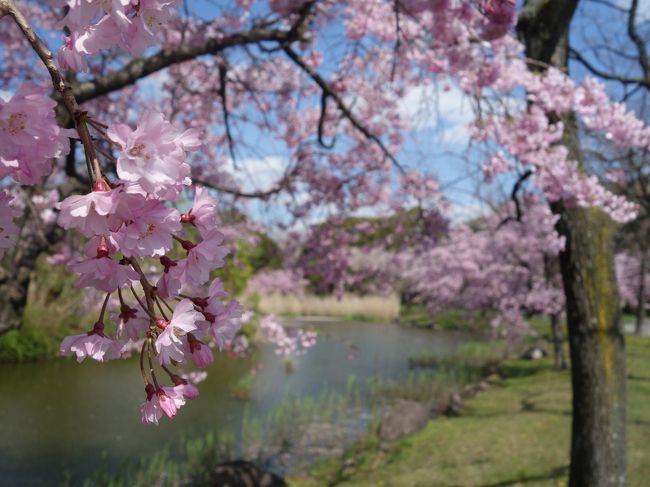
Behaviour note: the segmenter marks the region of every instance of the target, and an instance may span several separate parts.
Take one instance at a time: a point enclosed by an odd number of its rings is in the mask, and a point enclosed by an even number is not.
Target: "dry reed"
[[[366,296],[344,295],[340,300],[333,296],[319,296],[307,295],[300,297],[274,294],[260,296],[259,309],[262,313],[270,313],[280,315],[321,316],[332,316],[352,318],[356,317],[373,318],[391,320],[397,318],[400,308],[399,297],[395,295],[385,296]]]

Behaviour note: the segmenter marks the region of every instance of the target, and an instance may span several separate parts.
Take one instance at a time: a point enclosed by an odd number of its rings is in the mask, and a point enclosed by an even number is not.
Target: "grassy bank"
[[[484,333],[485,331],[490,329],[490,323],[494,316],[494,312],[480,312],[468,310],[457,309],[453,309],[433,314],[422,304],[406,304],[401,307],[397,321],[402,324],[422,328],[441,331],[475,331]]]
[[[398,317],[400,310],[399,297],[395,295],[387,296],[364,296],[344,295],[340,300],[333,296],[319,296],[307,295],[302,297],[292,296],[275,295],[264,295],[259,297],[258,308],[262,313],[270,313],[278,315],[301,316],[331,316],[346,319],[372,319],[384,321],[392,321]]]
[[[96,316],[88,315],[90,306],[82,300],[82,291],[72,286],[75,276],[63,267],[48,264],[43,255],[38,261],[30,283],[27,304],[23,315],[21,327],[7,332],[0,335],[0,363],[10,363],[41,360],[53,357],[57,352],[62,339],[67,335],[76,334],[88,329]]]
[[[217,430],[202,438],[186,438],[170,444],[154,455],[126,465],[118,472],[100,472],[87,480],[86,485],[118,487],[160,485],[168,487],[210,485],[210,474],[219,462],[243,458],[253,461],[280,474],[302,470],[324,458],[339,458],[351,444],[360,445],[359,440],[369,430],[375,431],[380,423],[381,410],[387,405],[401,399],[423,402],[430,408],[442,403],[452,394],[462,392],[466,385],[477,382],[484,374],[484,367],[501,352],[497,343],[470,343],[432,368],[419,368],[400,380],[391,380],[375,377],[361,383],[351,375],[344,390],[325,390],[315,397],[287,395],[269,414],[262,416],[245,414],[238,442],[229,437],[221,438]],[[244,391],[238,397],[246,400],[245,386],[250,375],[236,389]]]
[[[372,435],[359,442],[341,458],[322,462],[307,472],[293,478],[291,484],[296,487],[317,486],[463,486],[566,485],[570,442],[571,409],[570,377],[568,371],[558,372],[553,369],[551,359],[532,362],[513,360],[502,365],[504,379],[469,402],[460,417],[435,419],[425,429],[390,446],[383,445]],[[650,476],[650,443],[650,411],[647,406],[650,402],[650,340],[630,336],[627,343],[628,389],[628,442],[629,486],[645,486]]]

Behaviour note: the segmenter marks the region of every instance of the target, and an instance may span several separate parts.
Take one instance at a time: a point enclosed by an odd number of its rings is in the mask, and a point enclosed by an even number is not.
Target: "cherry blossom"
[[[158,359],[161,364],[170,364],[173,360],[177,362],[183,361],[184,357],[183,346],[184,340],[184,336],[197,328],[196,322],[202,319],[202,315],[194,309],[194,305],[189,299],[185,299],[177,304],[170,321],[162,320],[157,320],[156,325],[163,330],[158,336],[155,344],[158,355]]]
[[[117,318],[118,325],[117,332],[117,337],[121,339],[129,339],[136,341],[144,335],[149,326],[149,319],[142,309],[133,308],[123,303],[120,308],[120,312]]]
[[[186,249],[187,253],[186,263],[183,275],[183,281],[192,284],[200,285],[209,280],[209,273],[210,269],[223,266],[225,257],[229,254],[229,249],[223,245],[224,237],[222,233],[215,229],[213,229],[203,235],[203,240],[197,244],[185,240],[181,242],[182,246]]]
[[[166,207],[159,200],[147,199],[135,194],[124,195],[120,200],[120,204],[128,207],[129,217],[117,231],[111,233],[111,237],[126,257],[138,256],[143,258],[147,256],[158,257],[165,255],[172,247],[172,235],[178,232],[181,228],[180,215],[175,209]]]
[[[110,220],[117,207],[119,194],[121,190],[119,188],[108,190],[107,186],[103,183],[97,183],[91,193],[84,195],[80,195],[70,196],[56,206],[60,211],[58,219],[59,225],[66,229],[75,229],[81,232],[84,236],[91,237],[97,235],[104,235],[108,234],[110,225]]]
[[[195,365],[200,368],[204,368],[214,361],[213,355],[211,349],[207,345],[196,338],[194,336],[192,333],[188,333],[188,344],[192,359]]]
[[[46,94],[48,89],[26,80],[7,103],[0,98],[0,179],[10,174],[13,179],[22,184],[38,184],[44,176],[48,176],[52,170],[52,159],[69,153],[68,138],[76,136],[74,130],[60,128],[56,122],[54,109],[56,102]]]
[[[208,232],[215,227],[216,203],[213,198],[210,197],[206,188],[202,187],[196,187],[193,205],[189,211],[181,216],[181,222],[190,223],[198,228],[203,232]]]
[[[80,275],[74,283],[74,287],[92,287],[107,292],[111,292],[115,291],[119,288],[130,285],[139,279],[138,273],[128,266],[122,264],[98,251],[98,255],[90,259],[69,265],[69,269],[74,272],[78,272]]]
[[[191,130],[181,134],[165,119],[160,111],[153,109],[145,110],[138,121],[137,130],[132,130],[127,124],[115,124],[108,129],[107,133],[110,138],[123,149],[117,161],[117,174],[122,180],[137,183],[148,193],[164,195],[170,190],[179,186],[189,184],[190,167],[185,161],[185,151],[195,149],[199,146],[196,131]]]
[[[60,349],[60,354],[64,356],[76,355],[78,362],[82,362],[87,356],[99,362],[115,359],[120,357],[120,344],[104,334],[104,326],[102,322],[97,322],[94,326],[92,330],[87,333],[83,334],[66,337],[61,344]]]
[[[306,2],[302,0],[236,1],[213,20],[177,17],[178,0],[55,0],[52,5],[65,8],[66,16],[35,4],[20,6],[39,22],[34,31],[65,26],[58,58],[61,82],[53,84],[59,99],[72,94],[82,106],[65,106],[77,132],[58,127],[49,88],[36,83],[58,73],[33,67],[31,48],[8,15],[0,19],[0,41],[11,56],[0,76],[12,97],[0,103],[0,176],[26,185],[46,182],[68,196],[57,205],[59,226],[88,238],[83,255],[68,266],[79,275],[74,285],[107,292],[98,323],[90,333],[63,339],[62,354],[107,361],[138,343],[141,359],[153,362],[141,368],[147,398],[142,407],[143,422],[157,424],[163,414],[173,417],[186,398],[197,397],[197,389],[171,369],[191,362],[202,368],[214,359],[210,347],[241,354],[249,350],[247,339],[237,333],[248,315],[212,275],[224,263],[230,247],[242,234],[241,227],[219,223],[217,208],[238,216],[251,198],[280,206],[287,219],[309,231],[287,235],[286,247],[296,247],[290,270],[264,272],[250,282],[250,293],[256,289],[300,293],[306,285],[304,274],[318,275],[322,289],[341,294],[350,287],[375,292],[404,286],[433,310],[452,305],[496,311],[495,327],[520,330],[525,313],[559,313],[562,299],[556,277],[545,275],[545,257],[559,253],[563,243],[554,230],[555,219],[541,202],[526,200],[522,219],[511,216],[518,211],[509,206],[478,230],[449,225],[442,188],[424,161],[415,161],[404,151],[406,135],[416,131],[413,117],[399,108],[409,94],[442,85],[442,99],[451,85],[481,108],[468,130],[473,142],[485,151],[484,178],[495,183],[529,174],[530,194],[568,206],[601,207],[618,221],[629,221],[637,207],[609,191],[596,176],[586,174],[564,145],[563,115],[574,113],[580,123],[620,148],[648,148],[650,129],[622,104],[610,102],[602,85],[589,77],[577,84],[558,69],[536,74],[528,69],[522,45],[509,33],[517,17],[514,0]],[[242,169],[255,164],[239,160],[242,145],[268,155],[279,146],[286,157],[276,179],[261,190],[248,188]],[[300,353],[314,344],[313,332],[286,328],[269,316],[260,320],[260,328],[281,354]],[[16,241],[18,213],[5,190],[0,191],[0,253]],[[350,227],[344,216],[368,211],[397,219],[393,231],[372,245],[364,245],[378,228],[367,222]],[[63,159],[74,136],[90,168],[85,174]],[[323,50],[325,32],[338,31],[345,49]],[[116,337],[107,336],[99,323],[109,308],[117,325]],[[68,195],[67,180],[90,185],[91,193]],[[45,224],[55,213],[43,202],[35,207]],[[263,132],[271,143],[246,140],[253,128]],[[249,32],[262,37],[254,43],[270,48],[246,50]],[[153,96],[131,82],[159,83]],[[404,214],[417,210],[417,228],[408,228]],[[188,210],[191,178],[206,185],[194,186],[192,206]],[[56,260],[69,261],[73,252],[61,252]],[[252,58],[230,55],[243,47]],[[156,45],[157,55],[148,57],[147,47]],[[208,192],[220,190],[219,205]],[[165,375],[175,387],[164,386]],[[266,18],[260,31],[257,18]]]

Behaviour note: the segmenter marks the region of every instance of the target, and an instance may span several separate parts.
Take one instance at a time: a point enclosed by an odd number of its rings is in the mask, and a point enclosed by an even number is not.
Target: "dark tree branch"
[[[254,191],[250,192],[243,191],[236,188],[218,185],[208,180],[193,176],[193,182],[198,185],[206,186],[220,192],[234,196],[235,198],[268,200],[272,196],[277,194],[289,188],[291,182],[298,171],[298,166],[296,165],[285,173],[274,185],[273,187],[267,190]]]
[[[390,78],[393,82],[397,66],[397,58],[401,44],[401,37],[400,14],[400,4],[399,0],[394,0],[394,6],[393,4],[395,23],[396,38],[394,48],[394,55],[392,64],[391,69],[391,74]]]
[[[362,134],[378,146],[384,154],[393,164],[399,171],[404,172],[404,169],[383,143],[380,138],[370,132],[356,117],[351,111],[342,99],[317,72],[302,59],[291,47],[288,43],[284,43],[283,49],[287,56],[309,76],[321,89],[323,93],[332,98],[345,118]]]
[[[319,120],[318,125],[318,141],[321,146],[326,149],[332,149],[334,146],[336,141],[336,137],[333,137],[329,143],[325,142],[324,137],[324,125],[326,117],[327,106],[327,102],[328,94],[323,92],[321,96],[321,108]]]
[[[508,216],[498,225],[497,229],[500,228],[510,221],[514,221],[521,222],[523,217],[523,213],[519,199],[518,194],[525,181],[534,173],[529,169],[522,173],[519,177],[515,183],[512,190],[511,195],[511,200],[514,202],[515,206],[516,217],[514,218]]]
[[[636,84],[650,88],[650,78],[638,77],[626,77],[624,76],[606,72],[598,68],[591,63],[578,51],[572,48],[569,48],[569,53],[571,58],[579,62],[588,70],[593,74],[604,79],[619,82],[624,85]]]
[[[622,7],[621,6],[607,0],[589,0],[590,2],[600,4],[613,9],[619,12],[624,13],[628,13],[628,10]]]
[[[281,43],[290,43],[301,39],[304,33],[310,17],[310,13],[316,1],[306,3],[302,8],[297,20],[290,29],[277,29],[269,28],[272,22],[265,22],[254,26],[248,31],[229,34],[219,38],[213,38],[200,45],[192,45],[183,43],[175,47],[165,48],[150,57],[134,59],[119,70],[89,81],[82,82],[73,87],[75,98],[81,103],[126,87],[140,79],[175,64],[191,60],[203,55],[217,54],[229,48],[267,42]]]
[[[647,49],[644,41],[639,34],[636,28],[636,20],[638,8],[639,0],[632,0],[630,11],[628,18],[628,23],[627,28],[629,37],[636,46],[638,53],[638,61],[643,72],[643,76],[645,80],[645,85],[650,88],[650,62]]]
[[[229,152],[234,165],[237,167],[236,156],[234,146],[234,139],[233,139],[230,125],[229,112],[227,105],[227,89],[226,85],[227,81],[227,67],[224,61],[218,61],[219,83],[218,94],[221,101],[223,118],[224,118],[225,133],[228,144]]]

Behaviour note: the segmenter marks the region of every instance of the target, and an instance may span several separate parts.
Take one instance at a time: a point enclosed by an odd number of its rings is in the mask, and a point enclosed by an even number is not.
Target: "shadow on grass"
[[[501,364],[498,368],[499,373],[505,378],[520,378],[532,376],[540,372],[553,369],[552,365],[548,363],[540,361],[518,361],[514,362]]]
[[[567,466],[563,466],[557,467],[545,474],[522,476],[512,480],[482,485],[482,487],[505,487],[548,480],[556,479],[567,476],[569,467]]]
[[[650,377],[636,375],[632,374],[628,374],[627,377],[627,379],[633,381],[637,381],[650,382]]]

